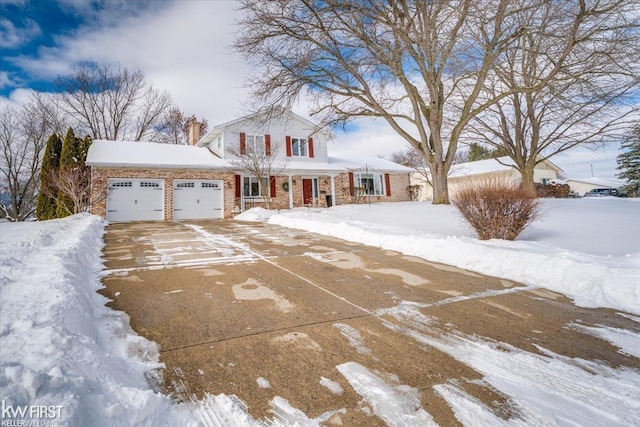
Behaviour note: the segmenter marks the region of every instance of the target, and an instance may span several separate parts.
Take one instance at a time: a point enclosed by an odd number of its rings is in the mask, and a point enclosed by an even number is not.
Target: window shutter
[[[270,197],[276,197],[276,177],[271,176],[269,177],[270,183]]]
[[[244,133],[240,133],[240,153],[241,155],[245,155],[246,153],[246,134]]]
[[[386,196],[391,196],[390,176],[388,173],[387,173],[384,174],[384,175],[386,191]]]
[[[235,197],[237,198],[241,197],[242,191],[242,186],[241,182],[242,180],[240,175],[235,175]]]
[[[290,136],[286,136],[286,155],[287,157],[291,157],[292,153],[291,141],[291,137]]]
[[[308,147],[309,157],[312,158],[314,157],[314,151],[313,142],[313,138],[309,138],[308,141]]]
[[[349,190],[352,196],[353,194],[354,196],[354,176],[353,172],[349,172],[348,176],[349,178]]]
[[[271,146],[270,135],[266,134],[264,138],[265,140],[265,155],[267,156],[271,156]]]

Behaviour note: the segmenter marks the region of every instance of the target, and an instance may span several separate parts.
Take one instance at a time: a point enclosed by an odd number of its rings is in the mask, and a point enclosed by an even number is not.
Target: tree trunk
[[[431,173],[432,178],[433,196],[432,204],[450,204],[449,198],[448,189],[447,175],[446,168],[442,165],[438,166],[440,167],[432,168]]]
[[[527,166],[520,169],[522,182],[521,184],[523,189],[535,196],[536,194],[536,190],[534,180],[534,171],[533,167]]]

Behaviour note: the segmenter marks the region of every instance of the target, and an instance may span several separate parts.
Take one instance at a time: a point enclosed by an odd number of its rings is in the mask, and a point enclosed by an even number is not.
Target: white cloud
[[[0,107],[5,108],[3,107],[9,106],[15,108],[19,108],[27,103],[29,99],[35,92],[31,89],[19,88],[12,91],[9,97],[0,96]]]
[[[17,48],[27,43],[40,34],[42,34],[40,28],[36,22],[30,19],[26,19],[25,22],[24,27],[16,27],[12,22],[5,18],[0,18],[0,45],[4,48]]]
[[[10,87],[15,85],[9,77],[8,73],[4,71],[0,71],[0,89],[4,88],[5,87]]]
[[[551,161],[563,169],[569,178],[584,178],[594,176],[600,178],[616,178],[617,170],[616,171],[617,163],[616,158],[621,152],[619,144],[614,143],[606,147],[596,150],[591,150],[584,148],[577,148],[551,158]]]
[[[236,1],[181,1],[148,8],[142,13],[122,14],[114,20],[121,3],[114,3],[98,18],[71,36],[58,37],[54,48],[41,48],[36,58],[20,57],[14,59],[15,63],[39,78],[51,78],[71,72],[76,64],[83,61],[118,62],[129,68],[140,68],[155,87],[168,90],[185,113],[205,117],[211,126],[236,118],[246,113],[244,106],[249,104],[248,91],[242,87],[246,75],[250,72],[249,65],[231,49],[235,33],[239,30],[235,23],[239,17]],[[409,145],[382,120],[361,119],[355,122],[357,130],[346,132],[335,130],[336,139],[329,144],[334,155],[386,156],[393,152],[406,149]],[[575,150],[552,159],[572,177],[591,176],[590,164],[596,176],[615,176],[615,158],[619,151],[617,145],[612,149],[594,153],[587,150]],[[76,0],[60,0],[79,14],[91,14],[86,2]],[[304,97],[294,108],[295,112],[309,118],[307,101]],[[10,96],[12,100],[23,98],[24,92]]]
[[[396,133],[386,122],[381,119],[374,120],[366,119],[362,119],[355,122],[347,127],[347,130],[354,126],[358,129],[355,131],[344,132],[338,129],[334,131],[336,137],[329,145],[332,154],[339,156],[355,155],[368,156],[383,156],[388,157],[389,154],[399,151],[403,151],[409,147],[409,143]]]
[[[38,78],[54,78],[59,75],[69,73],[78,62],[87,61],[120,63],[128,68],[140,68],[155,87],[168,90],[185,113],[203,116],[212,124],[219,123],[238,117],[243,113],[242,105],[244,94],[242,83],[248,69],[241,58],[231,52],[237,3],[230,1],[215,2],[177,2],[169,7],[151,11],[146,14],[122,19],[118,25],[99,29],[87,27],[71,36],[57,38],[57,47],[41,49],[37,58],[18,57],[12,61]]]

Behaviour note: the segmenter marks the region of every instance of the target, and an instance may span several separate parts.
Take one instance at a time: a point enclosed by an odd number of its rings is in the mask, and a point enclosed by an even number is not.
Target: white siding
[[[277,159],[307,162],[320,162],[325,163],[328,161],[327,148],[327,137],[322,133],[318,133],[310,136],[311,129],[308,124],[295,119],[287,121],[281,120],[272,120],[267,125],[257,124],[247,120],[232,124],[226,127],[224,131],[225,158],[233,158],[229,151],[238,150],[239,145],[240,133],[260,135],[270,135],[272,153],[275,154]],[[290,136],[293,138],[313,138],[314,157],[286,157],[286,145],[285,147],[286,136]]]

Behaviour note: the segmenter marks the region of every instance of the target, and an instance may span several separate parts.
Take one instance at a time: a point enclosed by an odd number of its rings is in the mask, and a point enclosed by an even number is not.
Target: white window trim
[[[291,138],[291,153],[292,157],[309,157],[309,148],[308,139],[306,138]],[[298,151],[297,155],[294,146],[295,148],[295,143],[301,144],[299,143],[304,141],[304,145],[303,145],[305,153],[304,154],[300,154],[301,149],[300,151],[301,146],[299,144],[298,147]]]
[[[257,185],[258,181],[256,176],[250,175],[246,175],[242,177],[242,194],[244,199],[248,199],[256,201],[263,201],[266,199],[262,195],[258,194],[258,195],[245,195],[245,189],[247,185],[245,181],[248,178],[249,182],[248,186],[250,190],[252,187],[252,181],[253,179]],[[268,178],[263,178],[263,187],[266,186],[267,194],[269,198],[270,190],[269,182]]]
[[[264,134],[245,134],[245,149],[247,153],[254,153],[262,155],[266,154],[266,146],[265,139],[266,139]]]
[[[354,172],[354,184],[357,188],[361,188],[362,195],[381,196],[385,196],[386,192],[384,175],[383,173],[371,172],[366,173],[364,172]],[[366,175],[370,175],[373,181],[374,185],[373,192],[369,194],[366,190],[366,186],[362,185],[362,181],[363,175],[367,179]],[[376,183],[379,183],[379,188],[376,188]]]

